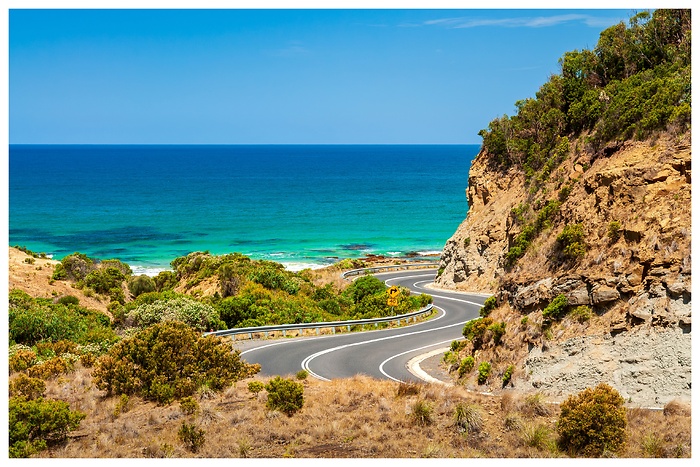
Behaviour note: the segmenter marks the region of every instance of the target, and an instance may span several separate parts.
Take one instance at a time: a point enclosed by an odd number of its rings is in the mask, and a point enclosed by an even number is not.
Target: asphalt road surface
[[[263,375],[291,375],[304,368],[311,376],[324,380],[351,377],[357,374],[363,374],[378,378],[400,381],[414,381],[419,380],[407,370],[407,362],[414,357],[438,348],[449,346],[452,341],[462,338],[461,332],[465,322],[477,317],[487,295],[447,292],[426,288],[426,284],[432,283],[436,273],[435,269],[426,269],[378,274],[374,276],[385,281],[387,285],[398,285],[406,287],[416,293],[426,293],[433,296],[438,315],[430,320],[399,328],[314,337],[306,337],[261,341],[240,341],[236,344],[246,362],[261,364]]]

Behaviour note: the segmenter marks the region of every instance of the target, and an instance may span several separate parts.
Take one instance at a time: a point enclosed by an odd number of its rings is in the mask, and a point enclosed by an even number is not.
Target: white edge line
[[[393,359],[412,352],[432,347],[454,341],[455,339],[451,339],[449,340],[435,343],[409,350],[392,356],[388,358],[381,363],[379,368],[380,372],[388,378],[401,383],[402,381],[390,375],[384,371],[384,365]],[[437,382],[443,384],[448,384],[431,377],[427,373],[423,372],[427,378],[424,378],[412,371],[409,371],[413,374],[423,380],[430,382]],[[420,355],[414,358],[421,358],[421,361],[431,356],[444,351],[444,349],[440,348],[431,353]]]

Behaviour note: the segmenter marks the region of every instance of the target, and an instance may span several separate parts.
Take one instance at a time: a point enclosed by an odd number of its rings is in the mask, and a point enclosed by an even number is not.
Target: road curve
[[[418,379],[407,370],[407,363],[411,358],[437,348],[448,346],[454,340],[459,339],[465,322],[476,317],[487,295],[446,292],[425,288],[426,284],[432,283],[437,270],[429,269],[375,274],[389,285],[405,286],[415,293],[426,293],[433,296],[438,315],[429,321],[399,328],[315,337],[309,337],[268,341],[240,341],[236,344],[246,362],[261,364],[263,375],[291,375],[302,369],[308,370],[311,376],[324,380],[349,377],[359,374],[363,374],[378,378],[400,381],[414,381]]]

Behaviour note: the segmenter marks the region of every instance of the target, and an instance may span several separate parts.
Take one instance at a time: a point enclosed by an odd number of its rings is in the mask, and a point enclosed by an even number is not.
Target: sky
[[[405,9],[166,9],[14,9],[9,11],[9,143],[14,144],[481,144],[479,133],[495,117],[514,113],[515,101],[533,96],[550,75],[559,72],[558,59],[568,50],[594,49],[601,31],[634,15],[633,9]]]

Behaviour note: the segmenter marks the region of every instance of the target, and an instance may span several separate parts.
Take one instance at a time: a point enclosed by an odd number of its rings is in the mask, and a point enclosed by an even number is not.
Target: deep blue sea
[[[131,265],[136,273],[154,273],[167,268],[173,259],[193,251],[209,250],[213,254],[240,252],[256,259],[276,260],[294,270],[328,264],[340,258],[378,254],[392,256],[438,253],[466,215],[468,208],[465,193],[471,161],[478,151],[479,145],[157,145],[9,145],[9,245],[18,245],[59,258],[76,251],[102,259],[117,258]]]

